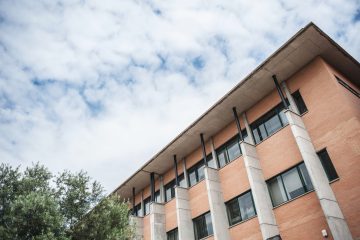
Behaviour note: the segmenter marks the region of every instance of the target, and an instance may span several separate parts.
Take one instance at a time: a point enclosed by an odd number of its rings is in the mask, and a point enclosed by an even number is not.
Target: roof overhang
[[[344,74],[347,78],[358,86],[360,86],[360,64],[349,54],[313,23],[310,23],[297,33],[246,77],[181,133],[116,189],[112,193],[116,192],[125,199],[132,197],[132,188],[135,187],[136,193],[148,185],[150,180],[149,173],[154,172],[160,175],[168,171],[173,165],[173,154],[177,154],[179,159],[189,154],[200,146],[199,133],[205,133],[205,140],[216,133],[233,120],[232,107],[236,106],[239,113],[245,111],[272,91],[275,87],[271,76],[275,74],[280,82],[287,79],[298,71],[319,55],[328,63]]]

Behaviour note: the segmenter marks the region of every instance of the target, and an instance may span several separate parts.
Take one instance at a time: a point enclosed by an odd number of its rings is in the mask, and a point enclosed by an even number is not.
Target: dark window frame
[[[238,158],[242,155],[242,153],[240,145],[240,139],[239,134],[236,134],[223,144],[215,150],[215,151],[217,158],[217,163],[219,167],[220,168],[224,167],[230,163],[231,162]],[[229,153],[228,147],[233,146],[234,142],[236,142],[238,146],[240,153],[238,156],[230,160]],[[224,153],[225,157],[225,163],[226,164],[222,165],[219,160],[219,155],[221,154]],[[245,129],[242,130],[242,135],[244,139],[247,137],[248,137],[247,130]]]
[[[178,229],[177,227],[171,230],[166,233],[167,237],[167,240],[178,240]]]
[[[174,178],[173,180],[167,183],[164,187],[164,202],[167,202],[171,200],[175,197],[175,189],[176,183]],[[180,174],[182,175],[179,175],[178,180],[179,180],[179,184],[180,186],[180,182],[184,180],[184,174]],[[167,191],[170,190],[170,197],[168,200]]]
[[[228,219],[229,225],[230,227],[238,224],[242,222],[252,218],[256,216],[257,216],[256,206],[255,205],[251,189],[231,199],[226,202],[225,203]],[[254,213],[254,215],[249,217],[245,219],[241,216],[240,206],[239,204],[240,218],[242,218],[238,221],[234,222],[233,221],[230,216],[231,216],[230,210],[229,208],[229,204],[234,201],[236,200],[237,202],[239,201],[238,199],[246,195],[246,194],[250,194],[251,199],[253,207]]]
[[[151,196],[150,196],[143,200],[144,204],[143,202],[144,207],[143,212],[143,216],[145,216],[149,214],[150,214],[150,208],[151,200]],[[148,207],[147,209],[147,205],[148,203]]]
[[[197,240],[208,237],[209,236],[213,235],[213,225],[211,217],[211,212],[209,211],[207,212],[202,214],[198,216],[191,220],[193,221],[194,233],[195,239]],[[206,227],[206,229],[202,229],[206,231],[206,234],[205,231],[204,231],[205,235],[203,236],[199,236],[199,234],[197,224],[201,222],[199,221],[205,221]],[[207,216],[209,220],[210,219],[211,228],[209,230],[208,226],[208,223],[206,222]],[[199,219],[203,218],[206,220],[201,220]]]
[[[329,181],[330,182],[334,181],[340,178],[333,163],[329,154],[326,148],[324,148],[317,152],[317,154],[320,160],[322,166],[324,170]],[[328,159],[324,159],[322,156],[326,157]]]
[[[298,89],[291,94],[294,101],[298,110],[300,115],[302,115],[309,111],[306,104],[299,89]]]
[[[276,175],[267,180],[266,181],[271,201],[274,208],[279,206],[292,200],[297,198],[298,197],[314,190],[314,188],[312,182],[311,183],[312,188],[308,188],[308,187],[306,184],[300,169],[300,167],[303,163],[307,172],[307,169],[304,162],[302,161],[303,162],[299,163]],[[302,185],[304,192],[305,193],[300,194],[297,196],[290,198],[289,198],[288,194],[289,194],[286,188],[285,181],[284,183],[283,175],[293,170],[294,169],[296,169]],[[281,181],[281,185],[284,192],[285,192],[286,200],[276,205],[275,205],[272,194],[269,187],[269,183],[271,182],[278,177],[280,177]]]
[[[202,159],[200,160],[188,169],[187,170],[187,175],[188,179],[189,187],[191,187],[195,185],[201,181],[205,179],[205,173],[202,174],[203,177],[201,177],[199,173],[199,169],[205,167],[204,160]],[[212,156],[212,153],[211,153],[206,156],[207,162],[214,160]],[[194,172],[195,174],[195,181],[192,185],[192,183],[190,179],[190,175]]]

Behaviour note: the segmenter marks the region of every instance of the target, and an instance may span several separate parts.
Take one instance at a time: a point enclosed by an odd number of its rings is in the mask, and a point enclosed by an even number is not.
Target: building
[[[215,239],[222,240],[239,239],[360,239],[360,64],[315,25],[311,23],[301,30],[179,135],[114,191],[132,202],[132,212],[131,223],[136,224],[137,239],[168,240]]]

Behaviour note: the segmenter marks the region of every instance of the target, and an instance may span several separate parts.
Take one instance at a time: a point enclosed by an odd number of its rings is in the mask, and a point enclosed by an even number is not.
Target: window
[[[302,114],[308,111],[308,110],[302,97],[299,91],[299,90],[292,93],[292,96],[299,111],[299,114]]]
[[[213,229],[212,224],[210,211],[194,219],[193,220],[195,235],[195,239],[197,240],[208,236],[213,234]]]
[[[353,94],[359,98],[360,98],[360,93],[345,82],[339,78],[340,77],[335,76],[339,84],[340,84],[348,90]]]
[[[317,153],[320,159],[322,165],[325,171],[329,181],[335,180],[335,179],[339,178],[339,177],[334,166],[326,149],[325,149],[323,150],[322,150]]]
[[[251,124],[251,127],[254,138],[256,144],[259,143],[275,132],[279,129],[287,125],[287,120],[285,115],[282,110],[284,109],[284,107],[282,103],[279,104],[264,115]]]
[[[271,179],[267,182],[270,194],[272,201],[274,207],[282,203],[290,200],[296,197],[309,191],[313,190],[313,186],[311,182],[310,178],[304,163],[302,163],[297,166]]]
[[[154,195],[155,201],[155,202],[160,203],[161,202],[160,195],[160,190],[159,190],[155,192],[155,197]]]
[[[251,191],[248,192],[237,197],[227,202],[226,205],[229,222],[230,225],[233,225],[237,223],[245,220],[251,217],[256,215],[256,213],[252,196]]]
[[[176,184],[175,179],[165,185],[165,202],[169,201],[175,197],[175,188]],[[184,176],[183,174],[178,177],[179,185],[183,187],[185,187],[186,183],[185,182]]]
[[[172,230],[168,232],[167,233],[167,240],[178,240],[178,228],[176,228]]]
[[[220,168],[239,157],[241,154],[241,150],[239,142],[239,136],[238,134],[235,136],[223,145],[218,149],[216,151],[218,162]],[[247,136],[246,130],[242,130],[242,135],[244,139],[248,137]]]
[[[141,204],[139,204],[134,207],[135,209],[135,216],[142,216],[141,209]]]
[[[200,161],[195,164],[195,165],[188,169],[188,178],[190,187],[194,185],[205,178],[204,168],[205,168],[204,162],[202,158]],[[214,159],[212,158],[212,154],[209,154],[207,157],[207,162],[209,167],[216,168]]]
[[[144,216],[148,215],[150,212],[150,206],[151,198],[149,197],[145,199],[144,202]]]

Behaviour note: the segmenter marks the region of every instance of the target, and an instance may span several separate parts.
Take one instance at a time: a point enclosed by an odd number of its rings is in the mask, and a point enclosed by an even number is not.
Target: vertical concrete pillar
[[[258,158],[255,146],[251,144],[245,142],[241,142],[240,144],[248,177],[250,184],[255,205],[257,213],[259,223],[263,239],[270,239],[279,235],[279,231],[273,211],[273,208],[269,194],[268,188],[264,178],[259,159]]]
[[[162,174],[159,178],[160,184],[159,188],[160,192],[160,202],[163,203],[165,202],[165,193],[164,184],[163,177]]]
[[[245,126],[249,139],[249,143],[253,145],[255,145],[255,141],[253,136],[252,133],[250,126],[247,119],[247,118],[245,111],[242,115]]]
[[[213,137],[210,138],[211,148],[212,156],[215,162],[216,169],[219,169],[219,166],[216,152],[214,143],[213,138]]]
[[[285,114],[289,123],[302,157],[308,171],[318,198],[331,232],[335,240],[351,240],[352,238],[351,233],[330,185],[327,177],[313,144],[302,120],[301,116],[289,110],[285,110]]]
[[[194,232],[192,220],[191,215],[191,210],[189,200],[188,189],[180,187],[175,187],[176,209],[178,228],[178,232],[179,240],[194,240]]]
[[[134,231],[134,240],[143,240],[143,217],[132,216],[132,214],[129,218],[130,224],[132,227]]]
[[[214,240],[230,240],[229,227],[226,211],[226,208],[224,203],[218,170],[212,168],[206,167],[204,168],[206,185],[209,203],[210,209],[213,228],[214,234]]]
[[[296,104],[287,86],[285,81],[284,80],[281,84],[282,87],[289,102],[290,103],[289,108],[294,112],[298,114],[299,114],[299,112]]]
[[[166,240],[166,236],[165,217],[165,211],[164,204],[160,203],[152,202],[150,205],[150,224],[151,240]]]

